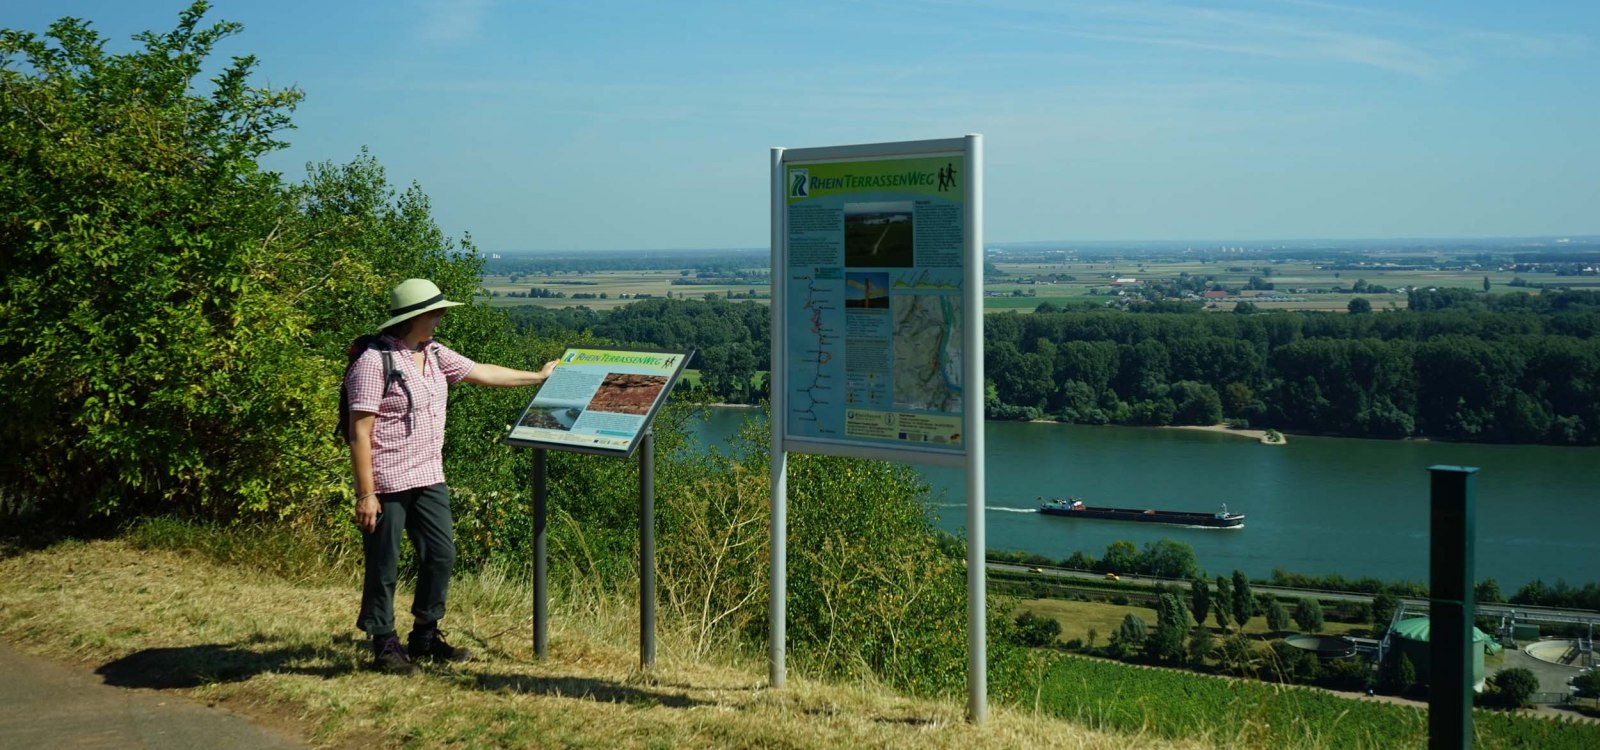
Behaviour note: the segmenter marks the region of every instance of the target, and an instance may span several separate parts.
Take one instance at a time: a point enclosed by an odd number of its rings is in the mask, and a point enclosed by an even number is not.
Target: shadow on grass
[[[546,677],[510,674],[479,673],[470,675],[474,685],[480,689],[495,691],[507,690],[521,693],[584,699],[605,703],[622,704],[638,707],[663,706],[673,708],[690,708],[712,704],[681,695],[644,690],[615,682],[577,677]]]
[[[283,648],[261,651],[221,644],[205,644],[185,647],[145,649],[103,665],[95,671],[107,685],[132,688],[167,689],[191,688],[214,683],[244,681],[263,673],[303,674],[327,678],[352,671],[348,666],[328,665],[326,652],[312,647]]]

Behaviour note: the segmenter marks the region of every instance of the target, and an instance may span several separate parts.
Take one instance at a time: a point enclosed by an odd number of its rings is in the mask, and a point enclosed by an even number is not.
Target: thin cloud
[[[1584,51],[1589,40],[1568,33],[1530,34],[1449,26],[1385,10],[1366,9],[1315,0],[1269,0],[1231,8],[1134,1],[1054,3],[1031,0],[997,0],[984,7],[1006,12],[1000,25],[1019,33],[1044,33],[1122,44],[1191,49],[1226,54],[1362,66],[1423,79],[1435,79],[1468,67],[1473,58],[1488,55],[1547,55]],[[977,16],[969,5],[937,0],[925,0],[918,4],[973,19]]]
[[[492,4],[491,0],[423,0],[420,6],[420,20],[415,33],[423,42],[436,45],[453,45],[476,40],[482,32],[486,15]]]

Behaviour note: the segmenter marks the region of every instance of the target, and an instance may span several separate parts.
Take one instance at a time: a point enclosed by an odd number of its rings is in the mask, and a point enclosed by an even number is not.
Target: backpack
[[[392,346],[379,334],[366,334],[356,338],[347,350],[347,363],[341,383],[341,393],[338,422],[335,428],[335,434],[343,443],[349,444],[349,425],[350,411],[348,390],[345,381],[354,365],[364,352],[370,349],[378,349],[381,355],[384,377],[384,389],[381,397],[387,397],[391,384],[398,384],[407,399],[406,415],[410,415],[414,405],[412,395],[405,381],[404,375],[395,366]],[[436,360],[438,355],[435,349]]]

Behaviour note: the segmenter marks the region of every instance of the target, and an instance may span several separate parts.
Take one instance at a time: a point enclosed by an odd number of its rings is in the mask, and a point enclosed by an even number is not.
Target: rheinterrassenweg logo
[[[804,198],[809,197],[808,189],[809,173],[808,169],[791,169],[789,173],[789,190],[788,194],[790,198]]]

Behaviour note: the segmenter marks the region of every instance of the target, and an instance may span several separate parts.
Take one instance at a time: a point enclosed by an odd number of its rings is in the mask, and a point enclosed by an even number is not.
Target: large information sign
[[[772,686],[783,687],[786,673],[787,505],[787,454],[793,452],[964,467],[967,505],[968,661],[969,719],[982,723],[986,714],[986,654],[982,294],[983,156],[981,135],[964,138],[772,150],[772,216],[771,485],[769,651]]]
[[[623,456],[631,454],[654,415],[677,380],[692,353],[590,349],[569,349],[563,354],[549,379],[542,385],[505,438],[506,443],[522,447],[554,449]]]
[[[786,162],[786,251],[783,263],[787,421],[787,439],[850,443],[960,455],[966,450],[963,411],[982,407],[980,391],[974,405],[963,368],[964,289],[967,260],[964,187],[970,179],[964,150],[916,157]]]

